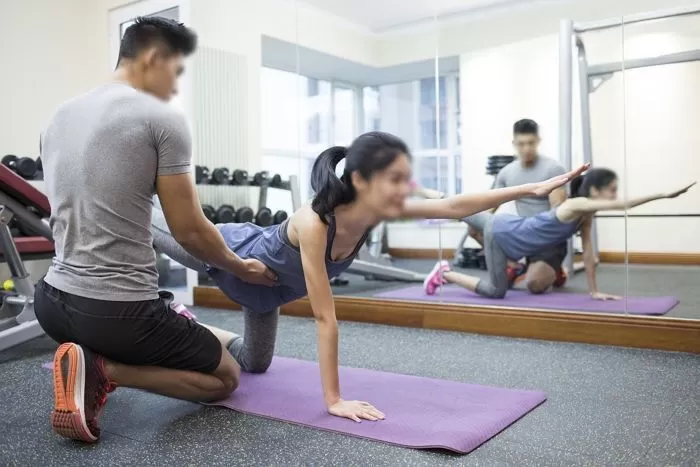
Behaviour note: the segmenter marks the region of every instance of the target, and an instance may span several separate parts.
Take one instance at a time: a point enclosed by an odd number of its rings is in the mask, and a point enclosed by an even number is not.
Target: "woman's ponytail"
[[[612,182],[618,178],[615,172],[606,168],[594,168],[589,170],[584,174],[577,177],[570,182],[570,197],[587,197],[591,195],[591,188],[595,188],[599,190],[607,186]]]
[[[585,175],[580,175],[570,181],[570,197],[573,198],[583,196],[579,193],[581,192],[581,188],[583,184],[584,178]]]
[[[354,200],[355,196],[355,191],[347,172],[340,178],[336,175],[336,167],[339,162],[347,156],[347,148],[340,146],[334,146],[322,152],[316,159],[313,166],[311,174],[311,187],[315,194],[311,204],[312,208],[319,216],[324,223],[327,223],[327,218],[335,209],[339,205],[348,203]]]

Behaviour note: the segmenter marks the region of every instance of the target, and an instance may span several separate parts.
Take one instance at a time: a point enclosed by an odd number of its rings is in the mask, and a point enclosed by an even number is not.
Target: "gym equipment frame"
[[[652,57],[628,60],[591,66],[588,65],[585,46],[581,33],[603,30],[648,21],[698,14],[700,13],[700,5],[692,7],[676,8],[643,13],[624,17],[584,23],[574,23],[570,18],[560,21],[559,38],[559,128],[560,160],[567,170],[571,170],[573,138],[572,133],[573,105],[573,51],[575,46],[578,66],[578,81],[580,97],[580,112],[583,159],[584,163],[593,163],[592,150],[590,105],[590,95],[594,92],[617,72],[633,69],[696,61],[700,61],[700,49]],[[573,240],[568,241],[568,253],[565,263],[568,270],[576,272],[573,255]],[[594,219],[593,230],[593,241],[594,249],[598,254],[596,225]]]

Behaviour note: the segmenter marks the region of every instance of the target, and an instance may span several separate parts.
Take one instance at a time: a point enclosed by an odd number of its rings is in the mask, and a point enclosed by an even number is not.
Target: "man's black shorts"
[[[544,262],[551,266],[556,272],[560,271],[568,250],[567,243],[563,243],[561,244],[543,251],[535,255],[527,257],[527,263],[530,264],[540,261]]]
[[[129,365],[144,365],[211,373],[219,366],[222,355],[222,345],[214,334],[206,328],[172,310],[162,298],[137,302],[114,302],[82,297],[63,292],[42,281],[36,285],[34,306],[37,319],[46,333],[59,343],[74,342],[112,361]]]

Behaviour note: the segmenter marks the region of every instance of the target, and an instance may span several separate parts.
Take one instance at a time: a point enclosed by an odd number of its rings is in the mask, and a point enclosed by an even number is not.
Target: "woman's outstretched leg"
[[[449,263],[445,261],[438,263],[428,276],[424,284],[426,293],[432,295],[442,284],[453,283],[485,297],[494,298],[503,298],[509,286],[509,282],[506,270],[508,261],[507,257],[492,235],[489,222],[485,225],[484,236],[484,249],[489,278],[485,279],[449,270]]]

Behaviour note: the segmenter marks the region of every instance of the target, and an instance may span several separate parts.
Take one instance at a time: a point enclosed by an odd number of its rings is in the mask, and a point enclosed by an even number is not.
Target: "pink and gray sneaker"
[[[437,289],[443,285],[447,283],[443,276],[444,273],[450,271],[449,262],[444,260],[436,263],[436,264],[427,276],[423,284],[426,294],[430,295],[434,295]]]
[[[182,304],[171,303],[170,308],[177,313],[191,320],[196,320],[196,316],[190,311]]]

